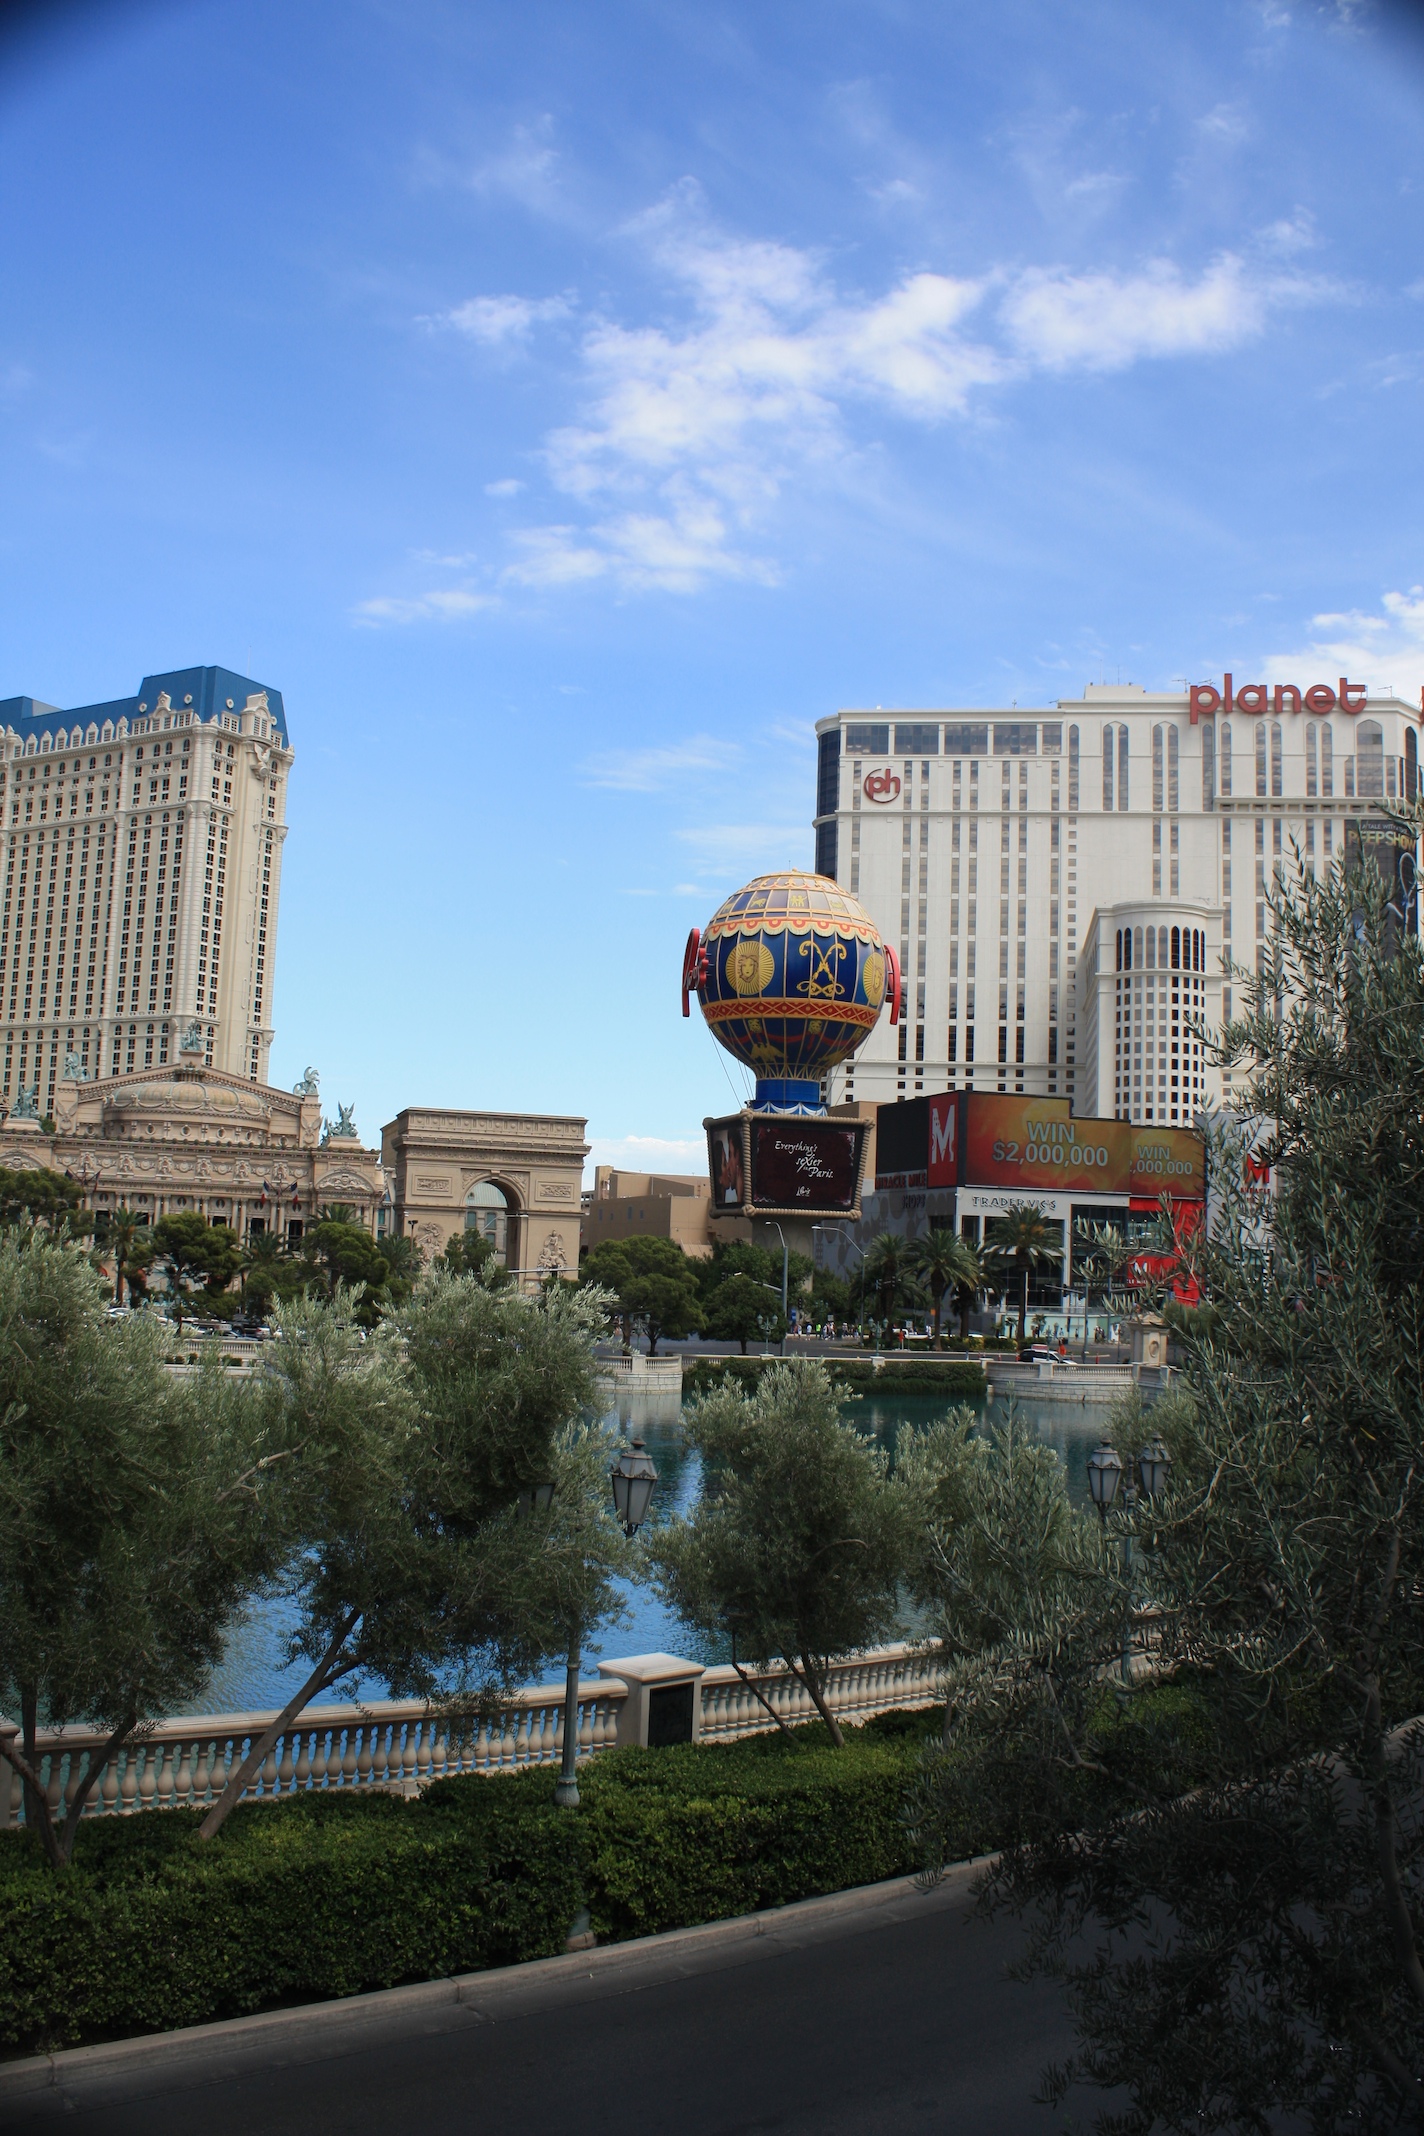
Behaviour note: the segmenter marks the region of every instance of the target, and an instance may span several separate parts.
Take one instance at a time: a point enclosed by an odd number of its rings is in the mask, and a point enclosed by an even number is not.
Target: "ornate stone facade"
[[[49,1165],[83,1185],[86,1205],[100,1212],[126,1205],[152,1222],[169,1213],[195,1211],[244,1235],[252,1226],[289,1233],[312,1224],[326,1205],[345,1204],[363,1228],[373,1232],[384,1189],[378,1155],[350,1137],[323,1139],[320,1097],[286,1092],[202,1065],[202,1054],[192,1051],[171,1068],[89,1081],[66,1079],[56,1085],[53,1137],[42,1134],[38,1121],[10,1117],[0,1128],[0,1164],[15,1170]]]
[[[410,1108],[383,1129],[383,1162],[391,1193],[394,1233],[416,1239],[427,1258],[441,1251],[451,1236],[468,1228],[482,1230],[510,1269],[530,1287],[556,1269],[576,1274],[579,1255],[582,1168],[587,1152],[584,1118],[447,1111]]]

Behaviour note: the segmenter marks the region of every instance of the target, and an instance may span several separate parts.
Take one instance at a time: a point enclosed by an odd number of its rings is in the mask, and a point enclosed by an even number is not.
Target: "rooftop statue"
[[[300,1081],[293,1086],[294,1094],[307,1098],[319,1097],[319,1075],[316,1069],[309,1065]]]
[[[194,1018],[188,1024],[180,1036],[179,1045],[179,1054],[194,1053],[201,1053],[205,1051],[205,1044],[200,1023]]]
[[[38,1083],[28,1087],[20,1085],[10,1116],[21,1119],[35,1119],[39,1117],[37,1100],[38,1094]]]
[[[323,1121],[322,1146],[338,1140],[360,1141],[359,1132],[354,1123],[354,1104],[344,1105],[338,1104],[338,1117],[335,1122]]]
[[[89,1080],[89,1072],[82,1062],[78,1053],[68,1050],[64,1057],[63,1080],[84,1081]]]

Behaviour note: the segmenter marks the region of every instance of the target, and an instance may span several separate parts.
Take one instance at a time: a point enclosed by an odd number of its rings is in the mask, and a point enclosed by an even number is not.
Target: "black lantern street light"
[[[1114,1503],[1123,1479],[1124,1467],[1121,1457],[1111,1445],[1099,1444],[1088,1457],[1087,1468],[1090,1495],[1105,1527],[1107,1513]]]
[[[631,1447],[621,1451],[610,1473],[615,1512],[627,1537],[631,1538],[647,1520],[658,1475],[641,1439],[633,1438]]]
[[[1155,1499],[1165,1491],[1172,1462],[1163,1442],[1159,1436],[1141,1451],[1138,1462],[1140,1488],[1146,1498]]]
[[[547,1512],[551,1506],[556,1486],[551,1482],[541,1482],[519,1492],[516,1497],[516,1509],[521,1516],[529,1516],[537,1512]]]

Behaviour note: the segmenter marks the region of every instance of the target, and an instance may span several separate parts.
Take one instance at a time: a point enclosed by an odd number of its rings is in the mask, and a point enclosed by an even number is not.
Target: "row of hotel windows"
[[[1116,930],[1116,971],[1157,968],[1200,972],[1206,969],[1206,938],[1203,930],[1147,926],[1140,925]]]
[[[1166,929],[1146,928],[1147,938],[1162,937],[1156,946],[1161,956],[1154,976],[1144,977],[1140,969],[1115,980],[1116,1010],[1114,1040],[1114,1117],[1186,1125],[1201,1109],[1205,1097],[1204,1048],[1198,1031],[1205,1012],[1205,981],[1173,966],[1170,988],[1166,970]],[[1123,929],[1119,935],[1120,972],[1130,970],[1120,962],[1123,942],[1141,954],[1143,929]]]

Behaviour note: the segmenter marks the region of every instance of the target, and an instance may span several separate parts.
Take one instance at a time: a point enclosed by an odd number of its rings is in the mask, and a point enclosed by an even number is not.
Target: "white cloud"
[[[527,484],[516,478],[503,478],[484,485],[484,494],[496,498],[510,498],[522,492]]]
[[[1297,208],[1291,217],[1276,220],[1259,232],[1259,241],[1264,249],[1281,254],[1291,254],[1314,247],[1317,241],[1313,214],[1305,208]]]
[[[1076,274],[1063,270],[1031,270],[1019,278],[1000,310],[1017,350],[1035,365],[1050,370],[1116,370],[1146,358],[1218,354],[1261,334],[1273,306],[1290,301],[1309,301],[1330,293],[1326,285],[1297,278],[1254,274],[1236,255],[1224,254],[1191,282],[1172,261],[1156,260],[1139,274],[1122,277],[1103,272]]]
[[[477,166],[468,176],[469,187],[480,195],[507,195],[540,214],[550,212],[556,201],[559,157],[553,145],[554,121],[547,113],[531,126],[517,126],[504,147]]]
[[[740,754],[736,747],[706,735],[696,735],[681,743],[643,749],[608,752],[589,759],[582,768],[586,785],[625,791],[656,792],[690,774],[718,772],[728,767]]]
[[[1264,665],[1268,680],[1301,681],[1309,669],[1329,680],[1341,674],[1379,690],[1392,687],[1411,703],[1417,700],[1424,677],[1424,585],[1415,585],[1406,592],[1386,591],[1377,614],[1361,610],[1318,614],[1311,619],[1305,643],[1295,650],[1271,657]]]
[[[499,596],[469,588],[432,589],[411,597],[378,596],[357,604],[353,612],[357,621],[370,625],[400,624],[426,620],[457,621],[499,606]]]
[[[571,308],[568,298],[558,297],[534,300],[512,295],[498,295],[472,298],[431,320],[430,324],[446,326],[484,346],[498,346],[526,339],[536,324],[567,316]]]
[[[676,297],[674,315],[639,324],[588,312],[581,317],[577,412],[544,437],[544,467],[573,510],[513,534],[505,585],[549,589],[601,583],[619,592],[692,592],[721,579],[776,585],[782,573],[765,540],[769,514],[787,485],[847,479],[858,456],[850,418],[859,408],[923,427],[974,416],[988,392],[1045,372],[1116,370],[1149,358],[1218,355],[1262,334],[1277,307],[1339,295],[1331,286],[1225,252],[1194,277],[1166,258],[1129,272],[1051,267],[961,277],[923,266],[879,293],[840,289],[817,254],[783,243],[730,236],[708,223],[696,187],[685,183],[621,233],[665,279]],[[492,349],[518,348],[541,321],[577,315],[569,297],[529,299],[509,294],[475,297],[443,316],[444,324]],[[1266,234],[1276,254],[1309,241],[1306,217]],[[492,496],[516,494],[507,481],[486,486]]]

